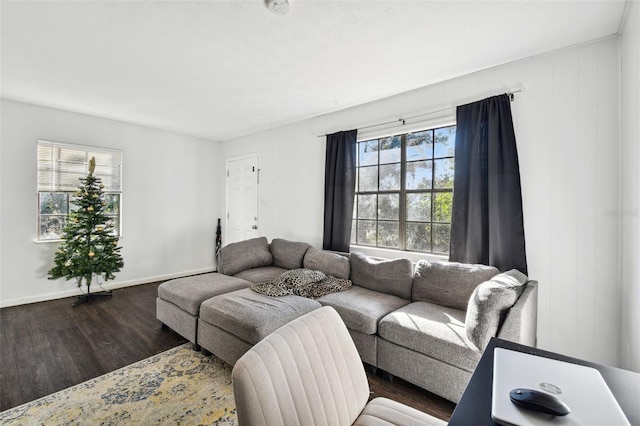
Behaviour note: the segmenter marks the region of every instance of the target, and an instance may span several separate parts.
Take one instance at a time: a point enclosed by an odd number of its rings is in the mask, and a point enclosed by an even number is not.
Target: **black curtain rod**
[[[410,120],[421,117],[435,114],[449,110],[456,107],[448,107],[426,113],[416,115],[411,117],[401,118],[391,121],[369,125],[367,126],[357,127],[358,131],[370,128],[377,127],[385,125],[394,124],[401,122],[404,126],[407,120]],[[516,89],[505,93],[511,99],[509,100],[514,101],[516,93],[524,92],[524,89]],[[319,138],[328,136],[328,134],[318,135]]]

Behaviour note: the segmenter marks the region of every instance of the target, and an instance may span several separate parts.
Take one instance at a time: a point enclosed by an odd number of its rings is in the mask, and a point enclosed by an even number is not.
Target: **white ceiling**
[[[39,1],[1,2],[1,86],[3,98],[16,100],[134,123],[218,141],[223,141],[386,97],[469,73],[617,33],[624,10],[624,1],[354,1],[292,0],[289,15],[273,15],[260,0],[237,1]]]

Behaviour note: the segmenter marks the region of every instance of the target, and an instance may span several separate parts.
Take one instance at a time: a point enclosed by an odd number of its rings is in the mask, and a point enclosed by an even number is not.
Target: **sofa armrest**
[[[523,292],[514,305],[508,312],[503,323],[499,329],[497,335],[498,338],[530,346],[536,346],[537,334],[537,315],[538,293],[538,285],[537,281],[529,281],[526,286]]]

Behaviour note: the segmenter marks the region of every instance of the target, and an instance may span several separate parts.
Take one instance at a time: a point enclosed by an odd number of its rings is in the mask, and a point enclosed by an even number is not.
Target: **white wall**
[[[612,365],[618,364],[620,285],[618,262],[619,219],[613,212],[620,208],[619,184],[619,92],[618,39],[610,39],[511,64],[324,116],[225,143],[223,149],[224,158],[256,152],[261,153],[262,187],[261,233],[269,238],[278,237],[308,241],[318,248],[322,243],[325,140],[317,135],[365,126],[468,102],[522,86],[527,89],[512,103],[521,167],[527,251],[530,277],[540,282],[538,341],[542,348]]]
[[[622,33],[621,42],[622,146],[622,207],[620,213],[622,222],[621,259],[622,305],[621,365],[623,368],[640,371],[640,174],[638,170],[640,166],[640,43],[640,5],[636,2],[628,2],[628,9]]]
[[[125,266],[107,286],[112,288],[157,280],[192,272],[212,270],[214,266],[213,256],[216,220],[221,216],[223,199],[220,189],[224,187],[223,162],[219,143],[99,118],[21,103],[3,100],[1,112],[1,227],[0,304],[6,306],[78,294],[75,281],[48,281],[47,272],[53,265],[53,255],[57,243],[35,243],[37,203],[36,192],[36,143],[39,138],[55,141],[98,146],[123,150],[123,236],[121,243]]]

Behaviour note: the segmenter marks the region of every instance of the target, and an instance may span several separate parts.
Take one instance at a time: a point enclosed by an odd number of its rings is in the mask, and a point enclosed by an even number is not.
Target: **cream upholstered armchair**
[[[446,423],[425,413],[386,398],[376,398],[367,404],[369,389],[367,378],[360,357],[343,321],[332,307],[323,307],[300,317],[275,331],[258,343],[238,360],[233,369],[232,375],[239,425],[387,425],[392,424],[442,426]]]

